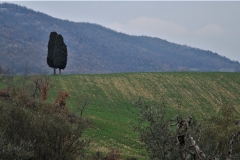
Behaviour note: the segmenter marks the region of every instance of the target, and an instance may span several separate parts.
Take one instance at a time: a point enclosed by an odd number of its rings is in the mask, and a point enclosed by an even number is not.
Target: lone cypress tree
[[[48,43],[48,52],[47,59],[47,63],[49,67],[54,68],[54,74],[56,74],[56,67],[54,67],[53,61],[53,57],[55,42],[57,35],[58,35],[57,32],[53,31],[55,32],[51,32],[50,35]]]
[[[61,35],[54,31],[50,33],[50,36],[48,44],[48,48],[47,63],[49,67],[54,68],[54,74],[56,74],[56,68],[59,68],[59,74],[61,74],[61,69],[65,69],[67,62],[67,47],[65,43],[64,42],[62,35]]]
[[[60,34],[58,35],[57,36],[55,41],[55,45],[53,55],[53,64],[55,68],[59,68],[59,74],[61,74],[61,69],[65,69],[65,68],[67,64],[67,55],[68,57],[67,51],[67,47],[64,42],[63,38],[61,34]]]

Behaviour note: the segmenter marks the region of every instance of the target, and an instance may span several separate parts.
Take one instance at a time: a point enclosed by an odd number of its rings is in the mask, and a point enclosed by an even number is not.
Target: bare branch
[[[190,134],[189,137],[191,141],[192,145],[195,149],[199,158],[201,159],[205,159],[206,157],[206,155],[204,154],[196,143],[196,142]]]
[[[240,135],[240,129],[239,131],[233,134],[230,140],[230,145],[228,153],[228,158],[227,156],[226,160],[231,160],[232,153],[233,149],[233,145],[236,138],[236,137]]]
[[[87,105],[89,104],[88,99],[85,99],[82,107],[80,109],[79,107],[80,113],[81,117],[82,115],[84,110]]]
[[[177,145],[181,145],[180,146],[182,149],[182,158],[186,160],[190,158],[192,154],[192,157],[193,155],[195,160],[196,156],[197,155],[199,159],[205,159],[206,157],[206,156],[201,150],[194,139],[193,138],[189,132],[191,121],[193,120],[191,115],[186,119],[181,119],[181,117],[178,118],[178,125],[179,123],[177,130]],[[187,146],[187,135],[190,140],[191,144],[190,146]],[[195,150],[195,152],[189,149],[192,148]],[[196,155],[195,153],[196,151]]]

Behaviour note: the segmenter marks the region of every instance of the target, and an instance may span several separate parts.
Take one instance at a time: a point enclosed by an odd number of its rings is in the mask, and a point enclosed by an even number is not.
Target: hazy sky
[[[77,22],[87,22],[96,23],[115,30],[132,35],[146,35],[168,40],[168,41],[180,44],[185,44],[189,46],[212,51],[229,58],[240,62],[240,1],[225,2],[221,1],[216,2],[200,1],[151,1],[153,2],[145,1],[74,1],[23,1],[25,2],[19,1],[16,2],[12,1],[9,3],[15,3],[37,11],[43,12],[54,17]]]

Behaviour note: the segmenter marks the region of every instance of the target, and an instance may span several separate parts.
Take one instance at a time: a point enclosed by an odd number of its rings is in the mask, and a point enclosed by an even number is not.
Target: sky
[[[102,25],[117,31],[132,35],[143,35],[160,38],[172,42],[205,50],[209,50],[236,61],[240,61],[240,1],[168,1],[7,1],[7,2],[21,5],[34,10],[42,12],[57,18],[78,22],[88,22]]]

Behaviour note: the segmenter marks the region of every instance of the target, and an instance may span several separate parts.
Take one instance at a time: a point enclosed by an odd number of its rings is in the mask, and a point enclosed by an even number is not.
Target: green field
[[[51,76],[52,80],[55,85],[51,91],[50,96],[53,100],[57,92],[61,90],[68,91],[70,94],[67,104],[72,112],[80,112],[76,109],[83,104],[84,99],[89,99],[89,104],[84,113],[84,115],[89,117],[93,122],[91,128],[86,131],[85,136],[92,138],[92,142],[89,151],[100,151],[106,154],[111,146],[120,150],[121,155],[135,156],[139,158],[141,157],[141,149],[139,149],[140,144],[135,133],[133,132],[129,123],[135,120],[127,108],[134,108],[133,101],[142,96],[147,101],[156,102],[160,102],[163,96],[167,104],[167,109],[170,117],[177,112],[177,109],[184,113],[192,113],[198,117],[207,117],[217,112],[223,103],[228,103],[235,107],[237,111],[240,111],[240,73],[191,73],[181,72],[177,73],[132,73],[110,74],[88,75],[63,75]],[[178,102],[181,102],[181,108],[178,107]]]
[[[164,97],[167,107],[167,113],[169,117],[173,116],[179,111],[186,114],[193,114],[199,118],[204,118],[215,114],[225,102],[235,107],[236,111],[240,112],[240,73],[208,73],[186,72],[177,72],[175,73],[128,73],[110,74],[66,75],[58,75],[50,76],[53,85],[50,91],[48,101],[52,102],[55,98],[58,91],[68,91],[70,95],[67,101],[67,105],[73,113],[80,113],[79,108],[83,107],[84,100],[88,100],[89,104],[86,108],[83,114],[89,118],[93,122],[89,129],[83,135],[93,140],[87,152],[93,153],[99,151],[106,155],[110,148],[115,148],[119,150],[122,156],[133,156],[144,160],[143,150],[135,132],[133,132],[129,122],[134,122],[135,117],[127,108],[134,109],[134,101],[140,97],[149,102],[160,103]],[[180,101],[181,107],[178,106]]]

